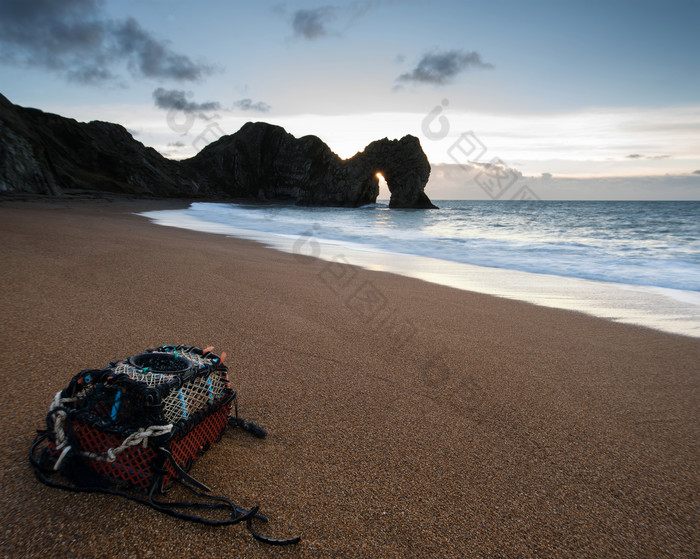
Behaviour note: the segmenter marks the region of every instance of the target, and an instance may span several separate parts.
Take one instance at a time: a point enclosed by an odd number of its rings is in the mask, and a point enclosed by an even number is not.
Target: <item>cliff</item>
[[[417,138],[410,135],[398,140],[377,140],[350,159],[343,160],[315,135],[296,138],[280,127],[264,123],[247,123],[235,134],[224,136],[207,146],[191,159],[176,161],[166,159],[155,150],[136,140],[120,125],[97,121],[86,123],[33,109],[16,106],[0,94],[0,192],[60,195],[65,192],[79,190],[102,191],[154,197],[232,197],[310,205],[355,207],[375,202],[379,191],[378,171],[386,178],[391,194],[390,207],[419,208],[434,207],[424,191],[430,172],[430,166]]]

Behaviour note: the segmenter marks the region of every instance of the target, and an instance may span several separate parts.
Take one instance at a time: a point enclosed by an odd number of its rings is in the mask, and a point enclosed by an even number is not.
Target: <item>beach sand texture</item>
[[[698,400],[700,341],[588,317],[270,250],[251,242],[155,225],[131,212],[168,206],[171,202],[102,201],[4,202],[0,206],[3,358],[0,397],[1,553],[6,557],[697,557],[700,552]],[[295,548],[272,548],[254,541],[242,526],[212,528],[180,521],[124,499],[98,494],[72,494],[39,484],[26,460],[29,447],[54,395],[81,369],[100,367],[158,345],[182,343],[225,350],[242,417],[262,424],[270,434],[264,441],[234,429],[194,464],[190,474],[243,507],[259,506],[272,522],[258,529],[271,536],[303,536]]]

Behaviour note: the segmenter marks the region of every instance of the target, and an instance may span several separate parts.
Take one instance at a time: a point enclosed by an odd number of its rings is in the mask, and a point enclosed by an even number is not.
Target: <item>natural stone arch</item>
[[[418,138],[408,135],[398,140],[388,140],[387,138],[371,142],[360,155],[376,180],[378,190],[379,181],[375,174],[380,173],[386,181],[390,194],[390,208],[436,208],[427,196],[424,191],[430,175],[430,165],[427,158],[420,145]]]
[[[296,204],[357,207],[375,202],[380,189],[376,172],[382,172],[390,191],[390,206],[397,208],[434,208],[424,191],[430,174],[430,166],[417,138],[409,135],[399,140],[378,140],[350,159],[343,160],[318,137],[306,136],[297,139],[282,128],[262,122],[245,124],[236,134],[224,136],[206,146],[194,157],[180,161],[170,160],[134,139],[123,126],[102,122],[79,123],[73,120],[14,105],[0,94],[0,141],[8,155],[0,154],[0,190],[58,195],[66,189],[107,191],[150,196],[209,196],[254,199]]]

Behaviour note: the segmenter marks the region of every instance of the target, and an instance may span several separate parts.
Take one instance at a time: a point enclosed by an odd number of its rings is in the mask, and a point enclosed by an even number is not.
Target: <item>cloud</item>
[[[323,6],[312,9],[300,9],[293,13],[292,20],[292,27],[295,36],[311,40],[329,35],[326,25],[336,17],[336,9],[332,6]]]
[[[497,179],[518,180],[523,178],[523,173],[519,170],[509,165],[501,159],[496,157],[489,162],[481,162],[473,161],[469,163],[471,167],[487,177]]]
[[[694,175],[680,174],[668,174],[661,176],[628,176],[564,177],[554,176],[549,180],[536,180],[529,182],[529,190],[542,200],[700,200],[700,168]],[[476,178],[476,171],[481,168],[490,169],[476,164],[469,173],[462,165],[441,163],[431,164],[432,170],[426,191],[432,199],[460,199],[473,200],[494,198],[485,187],[489,185]],[[508,188],[499,199],[506,200],[516,197],[531,177],[522,177]]]
[[[696,170],[691,173],[694,175],[700,175],[700,170]]]
[[[351,26],[370,12],[385,5],[412,3],[416,0],[356,0],[337,6],[326,5],[315,8],[295,10],[291,15],[292,30],[295,37],[312,40],[328,36],[340,36],[339,32],[330,29],[330,23],[336,23],[347,28]],[[272,12],[285,18],[290,18],[285,4],[279,4],[272,7]]]
[[[166,43],[157,40],[146,31],[133,18],[129,18],[112,26],[112,38],[117,46],[116,52],[119,59],[127,59],[132,73],[155,78],[168,78],[180,81],[196,81],[205,75],[213,72],[213,68],[207,65],[197,64],[185,55],[176,53],[170,50]]]
[[[191,97],[193,93],[175,89],[169,90],[159,87],[152,93],[157,107],[166,110],[174,109],[189,113],[194,113],[221,110],[220,103],[211,101],[202,103],[197,103],[186,98]]]
[[[449,83],[460,73],[472,68],[491,69],[493,65],[483,62],[478,52],[468,52],[461,50],[450,50],[442,52],[435,51],[424,55],[414,69],[408,73],[401,74],[396,81],[401,82],[428,83],[442,85]]]
[[[0,4],[0,60],[11,64],[29,67],[40,67],[63,74],[69,80],[87,84],[100,84],[118,81],[120,76],[114,70],[125,62],[132,76],[183,81],[195,81],[214,71],[211,66],[193,61],[190,57],[173,51],[165,41],[159,40],[132,18],[121,20],[109,20],[102,14],[100,0],[32,0],[3,0]]]
[[[626,158],[631,159],[638,159],[655,160],[666,159],[670,157],[670,155],[656,155],[654,156],[638,154],[634,153],[636,154],[630,154],[626,156]]]
[[[253,102],[251,98],[246,98],[234,102],[233,107],[244,111],[248,111],[267,112],[271,109],[270,105],[261,101]]]
[[[412,0],[356,0],[348,4],[347,9],[349,12],[352,19],[358,19],[373,10],[383,5],[405,3]]]

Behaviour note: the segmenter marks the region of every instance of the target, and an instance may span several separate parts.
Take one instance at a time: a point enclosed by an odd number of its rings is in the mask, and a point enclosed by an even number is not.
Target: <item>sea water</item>
[[[445,285],[587,313],[610,319],[700,338],[700,202],[599,201],[532,201],[437,201],[437,210],[390,209],[385,201],[355,209],[219,203],[194,203],[187,209],[150,212],[142,214],[160,224],[224,234],[256,240],[276,249],[408,276]]]

